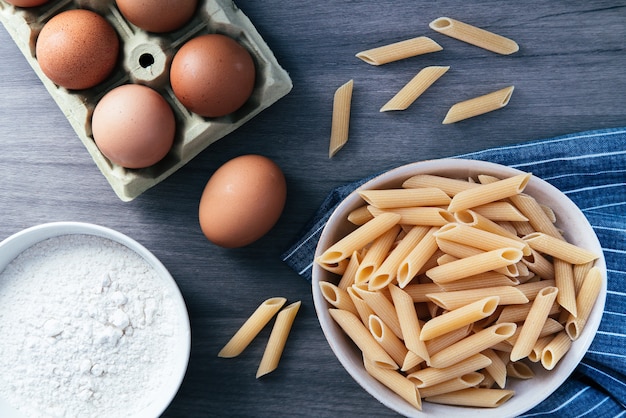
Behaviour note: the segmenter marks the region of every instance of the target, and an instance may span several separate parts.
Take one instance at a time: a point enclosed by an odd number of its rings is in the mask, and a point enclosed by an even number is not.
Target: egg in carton
[[[124,18],[113,0],[73,0],[53,1],[34,8],[20,8],[0,0],[0,19],[7,30],[72,126],[95,162],[121,200],[130,201],[169,176],[214,142],[230,133],[287,94],[293,87],[288,74],[281,66],[248,17],[230,0],[200,0],[195,14],[190,21],[181,28],[167,33],[150,33],[135,26]],[[217,33],[229,36],[245,47],[252,57],[256,68],[256,78],[252,94],[245,104],[233,113],[217,118],[202,117],[187,110],[175,96],[169,83],[169,68],[176,51],[188,40],[208,33]],[[94,141],[91,128],[91,119],[95,106],[105,94],[116,87],[127,83],[143,84],[161,93],[174,110],[177,128],[173,146],[163,160],[147,168],[130,169],[114,164],[101,153]],[[112,24],[119,36],[121,56],[112,74],[102,83],[86,90],[69,90],[53,83],[41,70],[35,52],[38,34],[48,20],[61,12],[77,8],[88,9],[99,14]]]

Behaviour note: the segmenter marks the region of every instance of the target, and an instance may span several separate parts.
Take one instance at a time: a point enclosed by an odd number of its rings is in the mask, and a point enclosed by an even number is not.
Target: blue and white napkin
[[[549,397],[522,417],[626,417],[626,128],[584,132],[553,138],[507,146],[456,156],[460,158],[490,161],[532,173],[555,186],[575,202],[589,220],[602,245],[607,265],[608,293],[603,317],[596,336],[583,360],[569,379]],[[370,178],[366,178],[332,190],[291,247],[282,255],[283,261],[310,282],[315,247],[326,222],[337,205],[351,192]]]

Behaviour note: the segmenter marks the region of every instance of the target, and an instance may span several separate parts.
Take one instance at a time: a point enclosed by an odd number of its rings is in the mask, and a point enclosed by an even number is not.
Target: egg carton
[[[214,142],[230,133],[291,91],[292,83],[288,73],[280,66],[272,52],[247,16],[231,0],[200,0],[196,14],[185,26],[175,31],[163,34],[150,33],[140,29],[126,20],[117,8],[114,0],[73,0],[53,1],[35,8],[18,8],[0,0],[0,19],[12,38],[67,118],[95,162],[121,200],[130,201],[169,176]],[[176,51],[188,40],[207,33],[218,33],[230,36],[246,48],[252,56],[256,67],[256,80],[253,92],[246,104],[232,114],[217,118],[202,117],[187,110],[176,98],[169,83],[169,68]],[[161,93],[171,106],[175,113],[177,129],[173,147],[164,159],[152,166],[140,169],[128,169],[112,163],[98,150],[93,138],[91,128],[91,116],[96,105],[103,95],[115,87],[128,83],[136,83],[146,85]],[[35,51],[37,37],[46,21],[65,10],[82,8],[94,11],[107,19],[116,29],[120,42],[121,56],[113,73],[102,83],[92,88],[78,91],[66,89],[55,84],[45,76],[38,64]]]

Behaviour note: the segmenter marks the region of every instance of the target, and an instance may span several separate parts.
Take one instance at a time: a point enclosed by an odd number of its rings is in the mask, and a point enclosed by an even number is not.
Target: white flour
[[[171,377],[167,365],[171,363],[178,335],[173,300],[154,270],[139,256],[124,246],[104,238],[87,235],[68,235],[48,239],[30,248],[10,263],[0,275],[0,397],[29,417],[127,417],[147,406],[151,399],[150,393],[157,391]]]

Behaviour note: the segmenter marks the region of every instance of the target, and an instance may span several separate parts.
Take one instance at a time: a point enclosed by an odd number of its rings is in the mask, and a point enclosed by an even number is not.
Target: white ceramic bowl
[[[533,365],[536,376],[529,380],[507,379],[507,387],[517,392],[514,396],[498,408],[475,408],[448,406],[425,402],[421,412],[367,374],[362,363],[362,354],[328,313],[329,305],[322,295],[319,286],[320,281],[337,282],[339,277],[314,264],[312,275],[312,289],[315,306],[322,329],[333,351],[346,370],[365,390],[390,409],[409,417],[437,417],[456,416],[488,418],[514,417],[531,409],[549,396],[568,378],[580,361],[591,344],[600,322],[606,298],[606,265],[602,255],[596,263],[605,278],[603,287],[581,337],[573,342],[571,349],[552,371],[547,371],[540,366]],[[480,174],[487,174],[502,178],[520,174],[519,170],[488,162],[457,159],[442,159],[414,163],[391,170],[364,184],[360,189],[377,189],[399,187],[404,180],[416,174],[432,174],[458,178],[466,178]],[[558,217],[557,226],[563,230],[566,240],[601,255],[601,246],[590,224],[576,205],[566,196],[553,186],[534,176],[526,187],[525,192],[553,209]],[[321,235],[316,251],[316,257],[354,228],[346,219],[349,212],[363,204],[359,195],[354,191],[337,208],[331,216]]]
[[[154,284],[167,291],[173,299],[175,314],[176,318],[171,318],[178,326],[177,333],[179,337],[172,356],[173,361],[162,366],[171,368],[171,377],[158,391],[149,394],[151,401],[149,406],[139,412],[137,416],[146,417],[159,417],[170,403],[176,394],[185,375],[189,359],[191,343],[191,334],[188,314],[184,300],[173,278],[160,261],[149,251],[139,243],[125,235],[114,230],[93,224],[74,222],[55,222],[35,226],[21,231],[9,237],[0,243],[0,273],[14,259],[24,251],[34,245],[49,238],[70,234],[98,236],[118,243],[123,245],[143,258],[154,271],[159,282]],[[5,400],[0,399],[0,417],[22,417],[20,413],[12,408]]]

